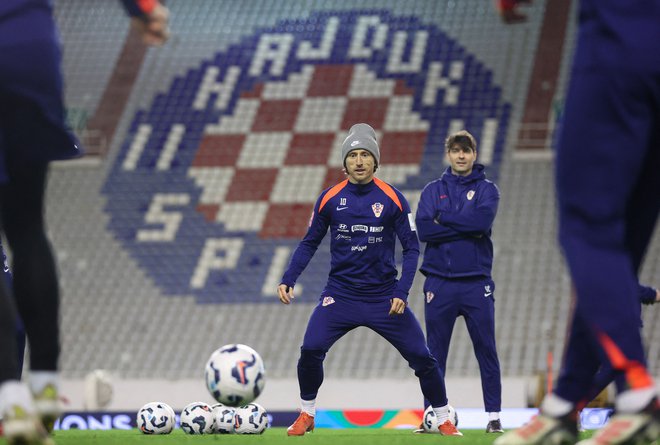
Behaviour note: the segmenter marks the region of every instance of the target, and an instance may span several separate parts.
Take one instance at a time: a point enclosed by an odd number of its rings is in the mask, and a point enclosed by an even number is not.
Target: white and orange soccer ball
[[[187,434],[195,435],[212,434],[214,433],[214,418],[212,408],[207,404],[203,402],[194,402],[187,405],[182,411],[180,417],[180,425],[182,430]]]
[[[255,400],[262,393],[265,383],[265,370],[263,360],[255,350],[248,346],[240,344],[230,344],[222,347],[212,353],[206,365],[205,374],[207,387],[211,395],[219,402],[225,405],[233,407],[247,404]]]
[[[268,416],[266,410],[260,405],[256,403],[251,403],[235,409],[234,420],[234,429],[237,434],[262,434],[266,429],[268,425]]]
[[[422,423],[423,430],[427,433],[439,433],[439,424],[436,416],[431,406],[428,406],[423,414]],[[456,426],[458,426],[459,418],[458,420],[458,415],[455,409],[452,405],[449,405],[449,420]]]
[[[212,409],[214,417],[214,429],[215,433],[220,434],[234,434],[234,419],[235,409],[231,407],[226,406],[220,403],[212,405]]]

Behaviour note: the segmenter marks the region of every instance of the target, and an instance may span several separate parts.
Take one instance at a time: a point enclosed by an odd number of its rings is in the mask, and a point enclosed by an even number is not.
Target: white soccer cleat
[[[0,414],[2,418],[3,435],[9,445],[53,445],[54,443],[46,431],[36,410],[32,396],[26,385],[16,380],[12,380],[3,383],[0,387]]]
[[[44,426],[49,433],[53,431],[55,421],[60,417],[61,413],[58,390],[54,384],[48,384],[38,393],[34,394],[34,401],[37,412]]]
[[[632,414],[620,414],[612,416],[607,424],[593,436],[589,439],[578,442],[578,445],[648,445],[660,443],[660,412],[645,411],[644,412]]]
[[[5,410],[3,421],[3,435],[9,445],[55,445],[55,442],[50,438],[39,417],[35,414],[28,413],[23,407],[16,405],[12,405]]]
[[[493,442],[494,445],[572,445],[576,443],[577,439],[577,426],[575,422],[566,417],[558,419],[550,417],[540,414],[531,419],[528,423],[517,429],[504,433]]]

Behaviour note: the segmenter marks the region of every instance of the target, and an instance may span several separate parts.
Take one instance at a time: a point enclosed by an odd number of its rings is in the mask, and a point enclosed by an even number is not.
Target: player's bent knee
[[[429,374],[437,371],[439,366],[437,360],[432,356],[428,354],[424,354],[415,356],[409,359],[409,364],[411,368],[415,371],[415,375],[420,376]]]
[[[319,366],[324,360],[326,355],[326,351],[321,349],[309,349],[301,348],[301,354],[298,363],[298,367],[308,367]]]

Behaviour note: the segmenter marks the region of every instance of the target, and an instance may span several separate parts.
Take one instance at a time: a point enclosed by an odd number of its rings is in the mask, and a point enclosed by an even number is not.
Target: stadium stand
[[[115,134],[107,136],[111,149],[106,157],[93,164],[59,164],[51,172],[47,214],[62,278],[63,376],[79,379],[92,369],[106,369],[123,378],[197,378],[212,350],[228,342],[246,343],[262,353],[270,378],[293,378],[303,330],[316,298],[309,290],[289,308],[276,303],[277,272],[270,276],[269,268],[286,263],[321,188],[339,179],[337,137],[347,125],[326,133],[330,145],[301,141],[301,152],[285,151],[291,139],[269,133],[292,123],[271,122],[273,128],[245,127],[256,106],[272,101],[269,115],[286,120],[288,104],[301,98],[297,87],[321,72],[330,77],[329,85],[339,85],[342,71],[324,71],[323,64],[309,62],[304,69],[241,85],[242,96],[211,126],[203,110],[190,109],[208,67],[228,62],[246,68],[240,50],[257,44],[255,34],[288,32],[312,40],[323,34],[330,15],[348,22],[359,16],[373,16],[402,29],[427,32],[442,42],[436,52],[453,51],[441,60],[461,59],[469,76],[458,107],[446,116],[424,114],[408,93],[420,87],[411,80],[400,82],[382,71],[383,61],[356,65],[333,63],[365,77],[362,96],[379,97],[392,113],[367,115],[381,121],[383,167],[380,176],[405,192],[414,207],[422,185],[439,173],[441,161],[438,148],[446,133],[429,136],[430,150],[422,137],[417,151],[401,152],[388,149],[388,135],[395,146],[396,131],[423,132],[438,128],[436,122],[478,126],[481,147],[494,147],[487,163],[501,190],[503,198],[494,230],[498,347],[504,376],[529,376],[545,369],[547,351],[560,358],[569,308],[569,282],[557,244],[551,148],[545,149],[540,156],[517,156],[514,151],[545,4],[540,0],[528,9],[529,23],[505,28],[489,3],[481,0],[403,2],[362,0],[357,10],[354,1],[309,1],[273,0],[269,2],[204,0],[170,0],[172,39],[165,47],[149,50]],[[120,6],[105,0],[58,0],[55,6],[65,48],[64,64],[69,106],[93,116],[128,31]],[[338,378],[410,378],[410,372],[394,350],[370,330],[349,334],[336,345],[326,363],[326,375]],[[215,260],[234,265],[227,272],[185,276],[180,272],[198,270],[202,239],[217,237],[219,225],[229,235],[220,248],[249,250],[249,257],[211,256],[200,260],[212,268]],[[456,325],[447,369],[450,376],[478,376],[478,368],[467,333],[460,319]],[[157,192],[163,193],[162,209],[190,208],[196,219],[174,234],[143,223]],[[644,308],[644,330],[651,369],[660,369],[660,321],[659,308]],[[309,126],[326,125],[346,91],[332,95],[323,83],[324,103],[308,110]],[[645,282],[660,286],[660,241],[656,235],[642,275]],[[316,289],[327,273],[327,256],[317,254],[302,288]],[[423,320],[422,279],[418,276],[411,292],[410,305]],[[230,137],[252,139],[241,152]],[[211,98],[205,108],[223,93],[209,84]],[[569,26],[565,54],[570,53],[573,27]],[[168,133],[158,122],[181,123]],[[563,66],[558,94],[562,95],[567,69]],[[247,289],[246,294],[225,294],[221,289]],[[156,217],[155,221],[176,227],[176,221]],[[155,147],[174,151],[157,158]],[[145,150],[131,159],[131,147],[141,147]],[[364,92],[376,84],[386,93]],[[488,123],[491,116],[499,119],[500,128]],[[204,149],[195,146],[205,131]],[[204,150],[221,155],[206,159]],[[384,45],[392,45],[396,38],[391,34]],[[153,179],[168,170],[161,183]]]

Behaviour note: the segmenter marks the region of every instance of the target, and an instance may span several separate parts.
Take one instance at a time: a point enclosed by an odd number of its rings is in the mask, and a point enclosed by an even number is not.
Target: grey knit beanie
[[[342,156],[342,165],[345,165],[345,160],[350,151],[357,149],[363,149],[369,151],[374,156],[377,167],[380,163],[380,150],[376,138],[376,134],[373,128],[369,125],[365,123],[359,123],[352,126],[347,137],[342,144],[341,154]]]

